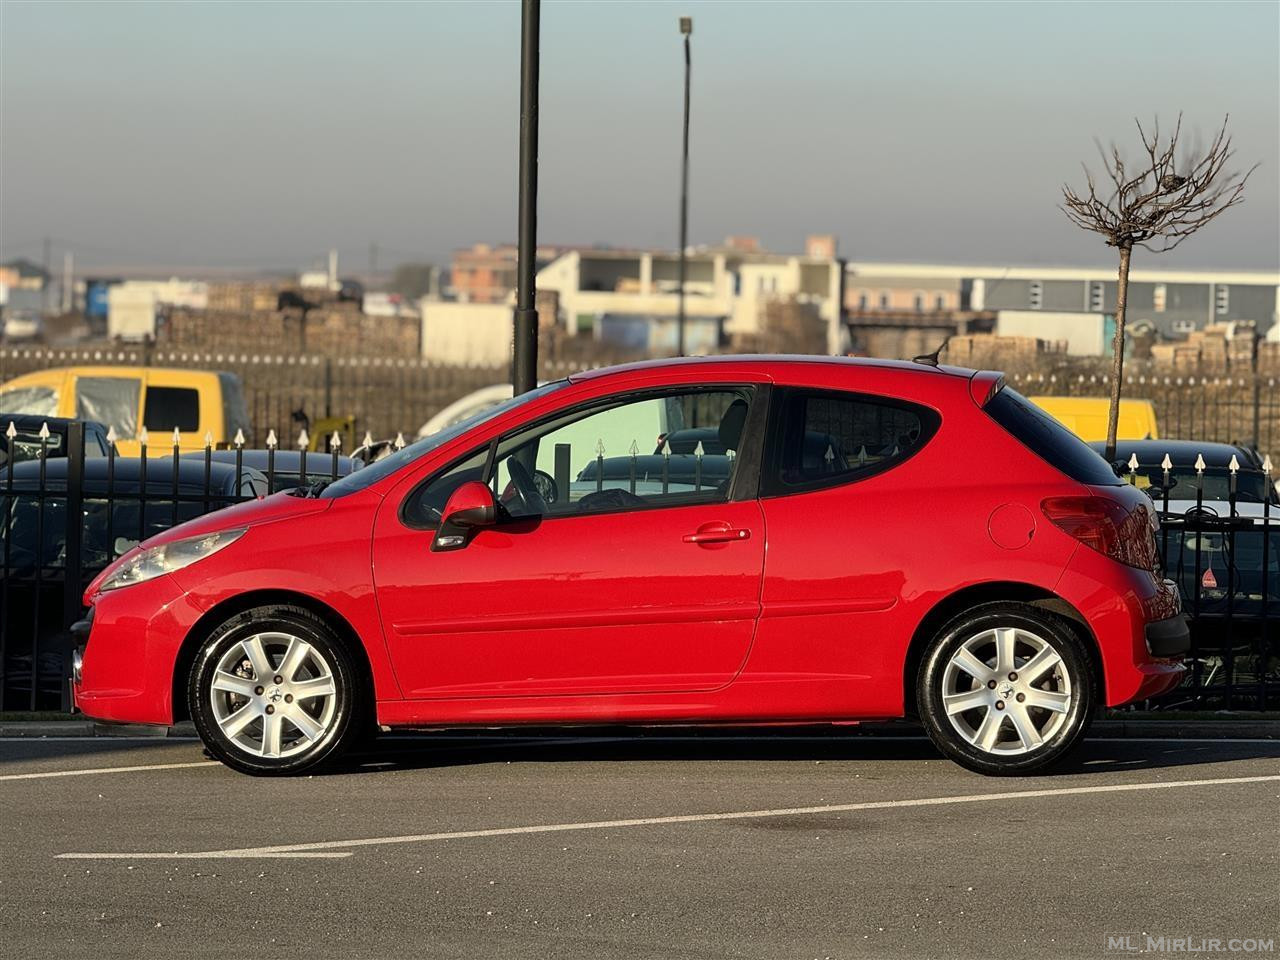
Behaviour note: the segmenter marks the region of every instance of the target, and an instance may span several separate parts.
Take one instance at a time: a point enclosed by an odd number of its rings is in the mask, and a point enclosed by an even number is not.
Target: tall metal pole
[[[51,305],[52,268],[51,261],[51,240],[48,236],[43,239],[43,268],[44,278],[41,293],[41,315],[46,315],[50,313]]]
[[[537,185],[539,48],[540,0],[522,0],[521,90],[520,113],[517,292],[514,320],[512,383],[515,395],[534,389],[537,383],[538,317],[535,302],[536,217]]]
[[[686,329],[685,298],[688,209],[689,135],[691,59],[690,39],[692,31],[692,17],[680,17],[680,32],[684,38],[684,57],[685,61],[682,157],[682,174],[680,220],[679,279],[677,324],[677,354],[683,356],[686,350]]]

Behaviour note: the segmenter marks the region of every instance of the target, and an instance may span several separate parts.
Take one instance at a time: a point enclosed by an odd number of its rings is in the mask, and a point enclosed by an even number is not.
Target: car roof
[[[297,450],[276,450],[272,464],[274,472],[293,474],[301,472],[301,453]],[[314,475],[318,478],[332,473],[333,458],[330,452],[308,451],[307,460],[308,475]],[[245,449],[240,452],[242,456],[241,462],[245,468],[253,468],[265,473],[270,459],[270,451],[263,449]],[[213,463],[236,464],[237,451],[233,449],[210,450],[210,458]],[[338,458],[338,471],[341,476],[355,469],[355,465],[351,458],[340,454]],[[182,457],[203,461],[205,451],[194,451],[182,454]]]
[[[113,486],[135,486],[141,481],[141,458],[100,457],[85,458],[83,462],[83,476],[86,487],[106,488],[109,472]],[[205,490],[205,466],[203,460],[189,460],[180,458],[178,464],[178,482],[180,489]],[[173,459],[167,457],[147,458],[147,487],[163,488],[172,486],[174,475]],[[236,469],[233,464],[209,463],[209,485],[211,490],[233,490],[236,485]],[[13,481],[16,488],[20,482],[25,490],[39,482],[41,464],[39,460],[31,460],[13,465]],[[66,458],[50,458],[44,461],[45,480],[65,487],[70,460]],[[241,478],[252,477],[266,484],[261,472],[246,466],[240,472]],[[8,467],[0,468],[0,492],[6,487]]]
[[[83,422],[86,428],[95,428],[105,432],[105,426],[96,421],[79,421],[75,418],[64,418],[27,414],[11,414],[0,412],[0,435],[7,429],[9,424],[13,423],[17,429],[25,431],[38,431],[42,425],[48,424],[51,431],[58,430],[64,431],[72,423]]]
[[[1136,441],[1118,441],[1116,447],[1116,459],[1127,460],[1135,453],[1142,466],[1158,466],[1166,454],[1174,465],[1190,466],[1195,463],[1197,456],[1203,456],[1207,466],[1226,467],[1234,455],[1242,468],[1260,469],[1262,461],[1254,449],[1241,445],[1213,442],[1156,439]],[[1090,447],[1101,453],[1105,452],[1106,442],[1090,442]]]
[[[640,361],[582,371],[568,376],[570,382],[578,383],[626,373],[651,372],[674,368],[679,369],[703,365],[712,366],[728,363],[754,366],[766,371],[772,367],[791,366],[797,364],[809,364],[859,368],[890,369],[916,373],[971,378],[977,371],[972,369],[912,361],[817,355],[753,354],[728,354],[724,355],[682,357]]]

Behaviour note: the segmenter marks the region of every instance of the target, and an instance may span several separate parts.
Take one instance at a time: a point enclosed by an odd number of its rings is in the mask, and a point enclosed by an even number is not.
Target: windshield
[[[389,456],[360,469],[328,485],[318,494],[322,498],[337,498],[365,489],[422,456],[442,446],[476,426],[502,415],[511,410],[547,395],[568,385],[567,379],[548,383],[477,413],[436,433],[420,439]]]

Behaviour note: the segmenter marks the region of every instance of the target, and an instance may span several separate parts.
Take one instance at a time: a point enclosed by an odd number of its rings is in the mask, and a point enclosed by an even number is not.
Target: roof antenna
[[[912,362],[934,367],[939,367],[939,355],[946,347],[951,337],[949,334],[942,342],[936,350],[929,354],[924,354],[913,357]]]

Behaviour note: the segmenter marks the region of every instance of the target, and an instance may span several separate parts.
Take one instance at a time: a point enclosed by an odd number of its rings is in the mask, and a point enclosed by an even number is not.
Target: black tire
[[[254,776],[289,775],[312,771],[341,757],[365,733],[370,707],[352,657],[345,644],[324,620],[305,608],[287,605],[267,605],[240,612],[213,630],[200,649],[189,673],[188,698],[190,716],[210,755],[232,768]],[[269,674],[278,670],[293,638],[311,651],[296,669],[297,685],[291,679],[277,685]],[[255,637],[271,668],[265,678],[252,668],[247,642]],[[232,724],[242,708],[248,708],[254,717],[234,739],[222,724]],[[221,663],[224,667],[219,682],[245,683],[246,690],[232,693],[212,688]],[[308,694],[300,684],[325,684],[331,678],[332,694]],[[267,713],[278,734],[274,740],[266,733]],[[229,674],[223,660],[237,660],[242,664]],[[258,738],[262,752],[256,752],[252,742]],[[313,740],[304,732],[303,723],[315,736]],[[291,690],[299,690],[296,702]],[[270,741],[278,753],[272,756]]]
[[[1054,614],[1021,603],[999,602],[979,605],[950,620],[938,633],[925,652],[915,687],[920,717],[932,742],[944,755],[970,770],[989,776],[1026,775],[1055,764],[1079,744],[1092,720],[1098,697],[1098,679],[1088,650],[1074,628]],[[1012,646],[1014,670],[1001,669],[998,636]],[[954,659],[958,658],[989,671],[981,680]],[[1028,663],[1037,673],[1036,677],[1019,676],[1016,671]],[[956,715],[949,714],[943,696],[950,696]]]

